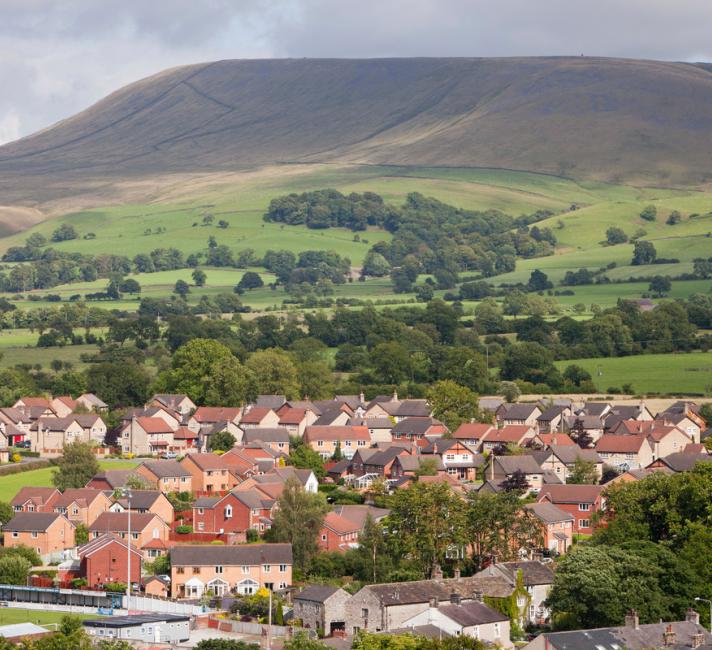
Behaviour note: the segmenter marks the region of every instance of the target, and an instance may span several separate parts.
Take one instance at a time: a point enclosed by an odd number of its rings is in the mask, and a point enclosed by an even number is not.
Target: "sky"
[[[125,84],[177,65],[232,58],[469,56],[476,57],[503,56],[588,55],[687,61],[712,61],[712,0],[0,0],[0,143],[11,141],[46,127],[85,108]]]

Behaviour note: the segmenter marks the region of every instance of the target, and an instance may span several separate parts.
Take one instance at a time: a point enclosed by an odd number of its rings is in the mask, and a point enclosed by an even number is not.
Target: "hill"
[[[53,213],[110,202],[151,198],[178,174],[191,178],[282,163],[343,163],[443,167],[476,167],[525,170],[577,178],[662,185],[697,184],[708,181],[712,160],[712,71],[694,64],[576,57],[570,58],[309,60],[234,60],[179,67],[124,87],[81,113],[40,132],[0,148],[0,204],[45,207],[51,200]]]

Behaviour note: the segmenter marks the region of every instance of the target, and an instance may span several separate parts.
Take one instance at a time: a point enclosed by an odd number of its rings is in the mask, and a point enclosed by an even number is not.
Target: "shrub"
[[[180,525],[176,527],[176,533],[181,534],[189,534],[193,532],[193,527],[190,525]]]

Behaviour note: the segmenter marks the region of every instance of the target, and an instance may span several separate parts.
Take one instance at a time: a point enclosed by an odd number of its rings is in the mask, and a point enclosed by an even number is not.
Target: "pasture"
[[[561,370],[571,364],[579,365],[589,372],[598,390],[606,393],[610,387],[620,388],[625,384],[632,384],[634,394],[652,393],[702,395],[712,395],[712,351],[674,354],[653,354],[627,357],[580,359],[576,360],[557,361],[556,365]]]

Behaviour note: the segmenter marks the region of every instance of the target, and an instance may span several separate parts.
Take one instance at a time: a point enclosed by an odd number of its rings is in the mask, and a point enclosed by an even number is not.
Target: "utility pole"
[[[122,494],[127,500],[128,510],[127,535],[128,539],[127,564],[127,614],[130,614],[130,601],[132,588],[131,569],[131,502],[132,494],[130,489],[123,488]]]

